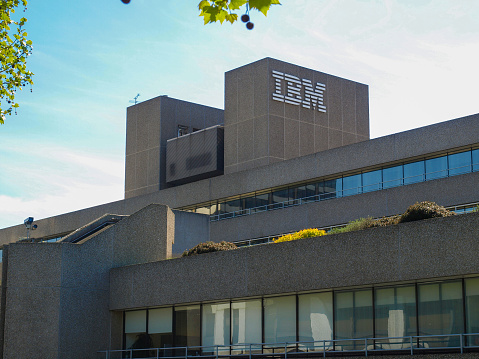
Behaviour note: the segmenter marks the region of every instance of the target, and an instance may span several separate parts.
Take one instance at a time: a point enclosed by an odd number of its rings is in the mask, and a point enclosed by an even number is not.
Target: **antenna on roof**
[[[140,96],[139,92],[134,98],[134,100],[131,100],[128,102],[133,103],[136,105],[139,101],[138,102],[138,97]]]

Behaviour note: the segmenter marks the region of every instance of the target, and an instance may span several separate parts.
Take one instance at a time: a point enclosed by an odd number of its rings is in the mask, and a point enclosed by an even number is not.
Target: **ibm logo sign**
[[[311,80],[305,79],[301,79],[295,76],[273,70],[272,75],[275,80],[275,91],[273,94],[273,100],[299,106],[301,105],[306,108],[310,109],[311,108],[316,109],[321,112],[326,112],[326,107],[323,101],[323,95],[326,89],[326,85],[318,82],[316,83],[316,87],[314,88]]]

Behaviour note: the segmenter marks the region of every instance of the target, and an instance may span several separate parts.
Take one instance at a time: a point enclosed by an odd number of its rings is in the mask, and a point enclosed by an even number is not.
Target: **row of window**
[[[479,277],[456,280],[398,286],[312,293],[250,299],[132,311],[124,312],[124,349],[186,347],[194,354],[202,346],[202,352],[215,351],[214,345],[232,345],[232,351],[246,350],[250,343],[267,343],[304,342],[298,344],[309,351],[326,349],[345,350],[364,349],[364,341],[349,341],[355,338],[389,338],[367,342],[376,349],[402,349],[411,344],[409,338],[403,340],[396,337],[421,336],[432,336],[415,339],[415,345],[425,348],[459,346],[459,337],[451,334],[479,333]],[[479,345],[479,334],[467,337],[466,345]],[[327,342],[334,339],[340,341]]]
[[[277,208],[279,204],[297,204],[301,198],[304,202],[317,201],[369,192],[441,178],[479,171],[479,149],[473,149],[457,153],[406,163],[371,171],[363,171],[359,173],[347,176],[339,176],[335,178],[322,181],[317,180],[304,184],[273,189],[252,195],[241,196],[231,200],[225,199],[182,209],[186,210],[211,215],[213,220],[233,217],[232,213],[247,214]]]

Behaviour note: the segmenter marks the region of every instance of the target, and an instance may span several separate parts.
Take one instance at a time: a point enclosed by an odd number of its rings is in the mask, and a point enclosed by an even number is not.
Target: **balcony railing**
[[[309,357],[323,357],[347,355],[366,356],[373,354],[399,354],[412,355],[430,353],[449,352],[462,353],[479,351],[479,333],[466,334],[426,335],[396,337],[388,337],[310,341],[275,343],[256,343],[225,345],[178,347],[116,350],[107,350],[98,352],[98,359],[131,359],[136,358],[149,359],[206,358],[210,359],[227,358],[251,358],[255,357],[283,359]]]

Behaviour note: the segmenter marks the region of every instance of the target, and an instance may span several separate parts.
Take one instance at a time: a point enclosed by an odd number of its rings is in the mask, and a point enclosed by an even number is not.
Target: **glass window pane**
[[[326,340],[332,340],[333,318],[332,292],[327,292],[325,293],[319,293],[299,295],[298,298],[298,315],[299,341],[306,342]],[[306,347],[314,347],[312,342],[304,345]],[[333,343],[325,343],[327,348],[331,347]]]
[[[471,278],[469,279],[465,279],[466,308],[466,333],[479,333],[479,278]],[[479,335],[470,337],[471,341],[467,343],[470,345],[479,345]]]
[[[230,303],[217,303],[215,304],[204,304],[203,307],[202,330],[202,346],[226,345],[230,344]],[[215,352],[214,348],[203,348],[203,352]]]
[[[211,215],[218,215],[220,213],[218,204],[216,203],[215,203],[211,205],[211,209],[210,211]]]
[[[156,348],[171,348],[173,345],[172,315],[173,312],[171,307],[169,308],[164,308],[152,309],[148,311],[148,333],[151,338],[152,343],[151,347]],[[171,352],[161,351],[162,356],[167,356],[171,355]]]
[[[417,335],[416,320],[416,311],[415,286],[406,286],[408,287],[384,288],[375,290],[375,323],[376,337],[395,337],[412,336]],[[376,341],[376,347],[379,349],[401,349],[405,348],[410,344],[402,339],[389,339],[386,341]]]
[[[320,199],[326,199],[340,197],[342,196],[342,178],[337,178],[339,179],[334,179],[322,182],[323,186],[322,189],[318,188],[320,195]]]
[[[361,193],[361,185],[362,187],[361,178],[361,174],[357,174],[359,175],[355,175],[344,177],[343,178],[343,196],[347,196],[356,194]]]
[[[335,294],[335,339],[365,338],[373,336],[373,317],[372,294],[372,290],[357,290],[359,291],[339,292]],[[364,348],[364,342],[358,341],[356,342],[348,341],[336,342],[339,347],[335,350],[347,350]]]
[[[472,156],[470,151],[448,155],[448,159],[449,175],[451,176],[471,172],[471,166]]]
[[[224,202],[218,202],[218,207],[217,214],[223,214],[227,212],[226,209],[226,203]]]
[[[155,333],[172,333],[172,308],[159,308],[157,309],[153,309],[149,310],[148,325],[148,333],[152,334]]]
[[[381,169],[376,171],[372,171],[363,173],[362,176],[363,192],[367,192],[380,190],[381,188],[382,177],[382,173]]]
[[[205,214],[209,215],[210,213],[210,208],[212,207],[208,206],[205,206],[201,207],[197,207],[195,211],[197,213]]]
[[[296,296],[284,296],[286,297],[264,298],[264,338],[266,343],[277,343],[292,342],[296,341]]]
[[[463,333],[463,315],[462,284],[460,281],[418,285],[418,299],[419,297],[418,310],[419,335],[432,335],[432,336]],[[442,347],[459,346],[459,337],[433,337],[426,339],[422,339],[428,347]]]
[[[385,168],[382,170],[383,174],[383,189],[394,187],[402,185],[403,171],[403,165],[393,167]]]
[[[265,194],[257,195],[256,196],[256,205],[257,207],[262,206],[268,205],[270,202],[270,197],[271,193],[263,193]]]
[[[151,347],[151,340],[150,336],[146,332],[146,320],[147,310],[141,310],[137,311],[131,311],[125,312],[125,349],[140,349],[147,348]]]
[[[256,201],[255,197],[251,196],[253,197],[247,197],[243,199],[244,202],[243,207],[244,205],[244,209],[250,209],[256,207]]]
[[[200,337],[200,305],[193,305],[191,306],[175,307],[174,316],[175,314],[175,347],[196,346],[201,346]],[[199,349],[192,348],[190,353],[194,354]]]
[[[410,184],[424,181],[425,179],[425,165],[424,161],[419,161],[411,163],[405,164],[404,165],[403,167],[404,171],[404,184]]]
[[[255,343],[262,343],[262,307],[261,309],[262,304],[260,299],[256,300],[250,300],[238,302],[234,302],[231,304],[232,316],[232,337],[231,335],[232,344]]]
[[[425,160],[426,170],[426,180],[430,180],[440,178],[446,177],[447,175],[447,156],[444,156],[436,158]]]
[[[225,212],[228,213],[239,211],[241,209],[240,204],[240,200],[238,199],[230,201],[229,201],[225,203]]]
[[[131,311],[125,312],[125,333],[133,333],[146,332],[146,310],[141,310],[139,311]]]
[[[472,155],[473,171],[479,171],[479,149],[474,149],[476,150],[472,150]]]
[[[277,203],[284,202],[289,200],[289,193],[288,189],[281,189],[283,190],[275,191],[272,194],[273,203]]]

